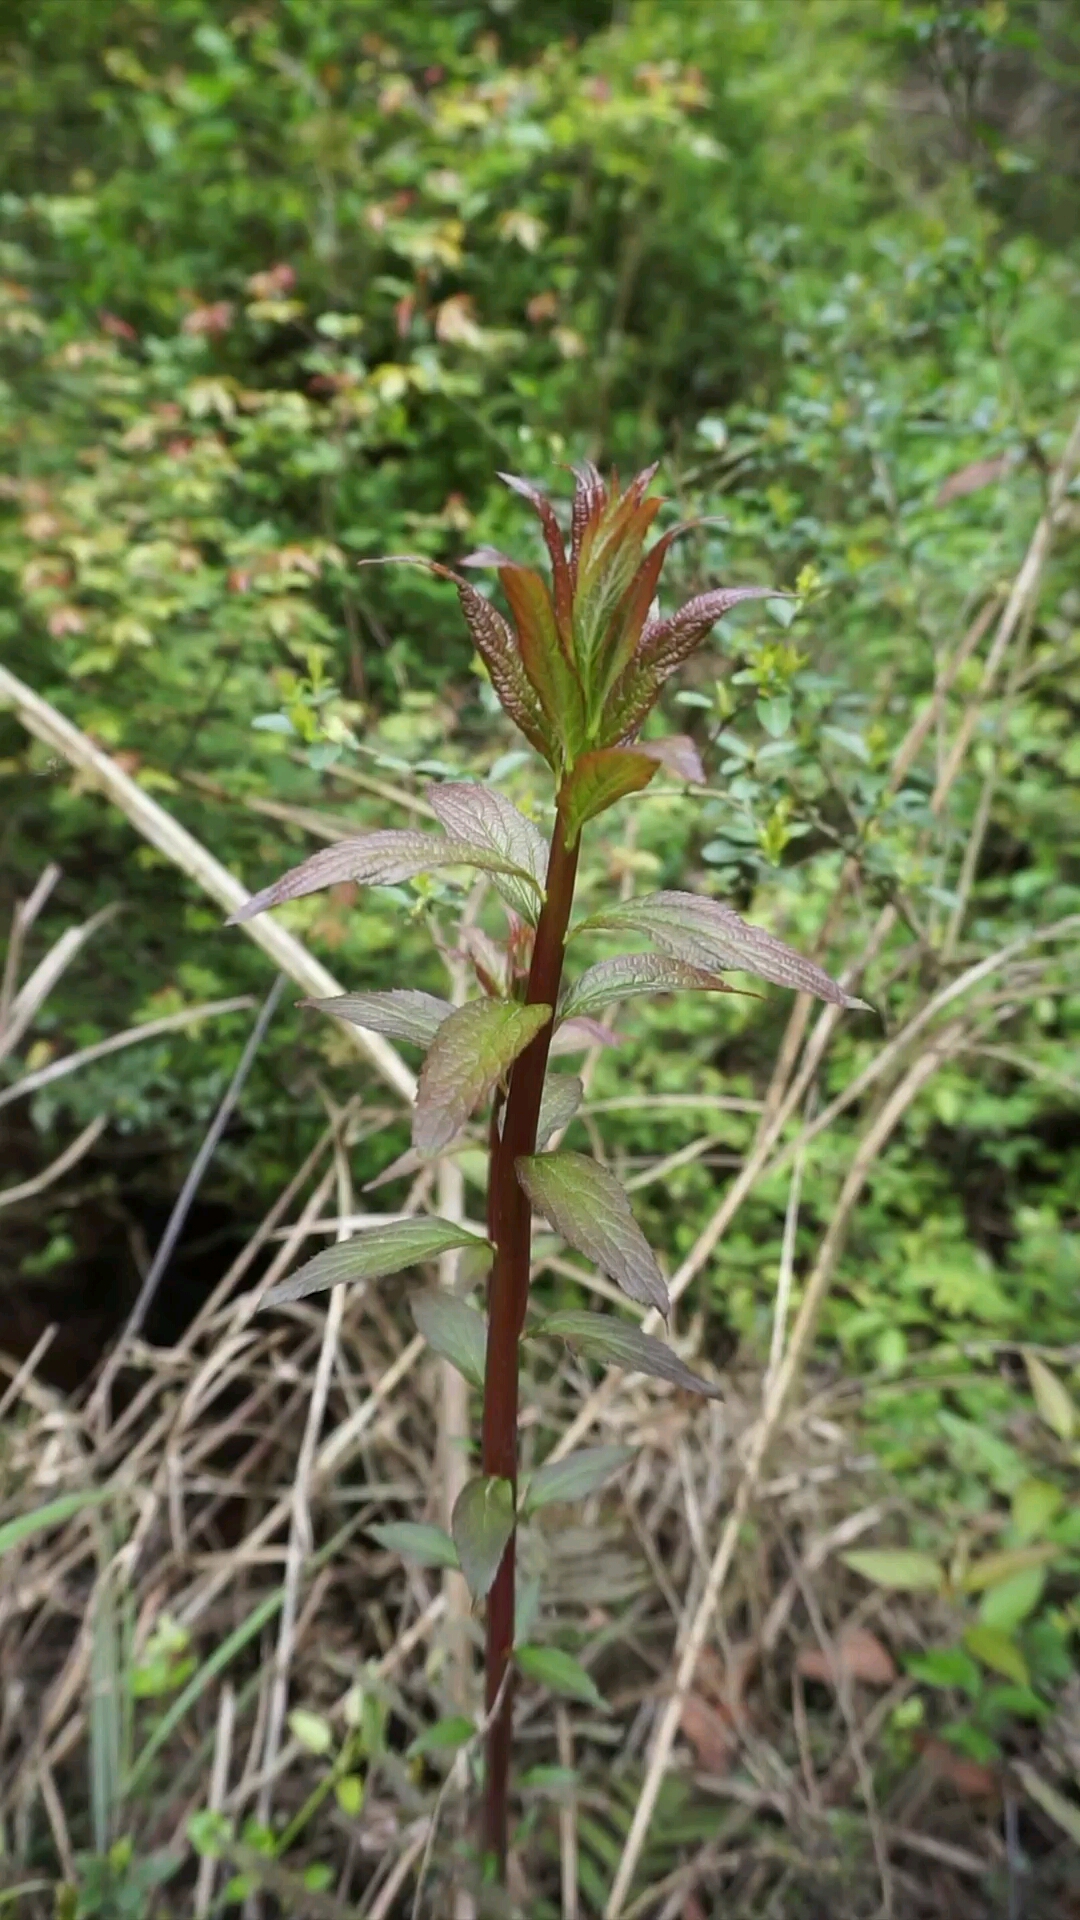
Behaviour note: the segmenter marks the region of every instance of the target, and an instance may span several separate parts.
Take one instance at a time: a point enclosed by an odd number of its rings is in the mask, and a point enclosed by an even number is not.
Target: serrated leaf
[[[1077,1430],[1077,1410],[1067,1390],[1058,1377],[1038,1356],[1026,1352],[1024,1358],[1036,1407],[1044,1423],[1065,1443],[1072,1439]]]
[[[617,681],[608,702],[606,717],[616,738],[625,738],[634,733],[654,705],[666,680],[703,642],[715,624],[735,606],[747,600],[775,597],[775,589],[751,587],[715,589],[695,597],[671,616],[646,622],[634,654]]]
[[[545,1005],[524,1006],[510,1001],[476,1000],[454,1010],[442,1024],[430,1048],[420,1075],[412,1132],[413,1146],[424,1155],[435,1155],[458,1135],[465,1122],[549,1019],[552,1009]]]
[[[530,742],[551,765],[557,761],[555,736],[526,673],[513,630],[491,602],[468,581],[446,569],[432,567],[434,571],[455,582],[461,606],[475,646],[483,661],[500,704]]]
[[[763,929],[750,924],[722,902],[680,891],[664,891],[613,904],[580,923],[573,931],[606,930],[638,932],[671,956],[710,973],[734,968],[847,1008],[866,1009],[867,1003],[852,996],[818,966]]]
[[[734,991],[718,974],[663,955],[637,954],[623,956],[600,962],[590,968],[568,989],[559,1009],[560,1022],[604,1009],[616,1000],[690,990],[730,993]]]
[[[330,998],[301,1000],[298,1005],[320,1011],[339,1019],[395,1039],[427,1047],[431,1044],[439,1028],[454,1009],[452,1002],[419,990],[393,989],[383,992],[347,994]]]
[[[1006,1633],[990,1626],[976,1625],[964,1633],[964,1645],[976,1658],[993,1671],[1021,1686],[1029,1686],[1030,1676],[1026,1661],[1021,1651]]]
[[[544,1317],[535,1330],[536,1334],[561,1338],[588,1358],[665,1381],[679,1388],[717,1399],[722,1398],[722,1389],[694,1373],[670,1347],[641,1329],[615,1317],[581,1310],[562,1310]]]
[[[323,848],[269,886],[254,895],[230,917],[229,925],[241,923],[272,907],[348,880],[366,885],[393,885],[437,869],[464,866],[497,873],[512,873],[531,887],[531,875],[485,845],[408,829],[371,832]]]
[[[457,1550],[451,1537],[441,1528],[432,1524],[405,1521],[399,1522],[373,1524],[366,1530],[384,1547],[424,1566],[444,1568],[457,1568],[459,1564]]]
[[[602,1486],[635,1456],[635,1448],[624,1446],[610,1445],[578,1450],[541,1467],[530,1477],[522,1505],[523,1512],[530,1513],[550,1504],[583,1499]]]
[[[986,1555],[968,1566],[959,1584],[964,1592],[981,1592],[1029,1568],[1043,1566],[1054,1558],[1057,1550],[1051,1544],[1037,1544]]]
[[[451,1520],[451,1529],[462,1569],[470,1591],[477,1600],[485,1597],[493,1583],[515,1525],[513,1489],[509,1480],[491,1476],[479,1476],[467,1482],[455,1504]]]
[[[580,682],[576,673],[565,657],[549,592],[543,579],[535,570],[513,563],[501,566],[498,577],[510,608],[519,655],[550,732],[560,741],[566,758],[573,758],[584,736],[585,714]]]
[[[486,1321],[477,1310],[447,1291],[416,1294],[410,1302],[412,1316],[418,1331],[432,1350],[448,1361],[474,1386],[483,1388],[487,1338]]]
[[[559,1695],[579,1700],[601,1711],[609,1711],[606,1703],[586,1669],[570,1655],[559,1649],[532,1645],[515,1648],[514,1660],[522,1674]]]
[[[573,1248],[598,1265],[632,1300],[655,1307],[666,1317],[671,1310],[667,1286],[652,1251],[634,1216],[628,1198],[614,1176],[584,1154],[562,1151],[519,1158],[516,1163],[517,1175],[532,1205]]]
[[[542,1095],[537,1127],[537,1148],[542,1149],[555,1134],[560,1133],[568,1126],[576,1113],[584,1094],[584,1084],[577,1075],[550,1074],[546,1077]]]
[[[571,845],[576,841],[584,823],[600,814],[630,793],[644,788],[658,771],[659,760],[636,748],[611,747],[582,753],[576,761],[561,795],[567,840]]]
[[[265,1308],[292,1302],[343,1283],[381,1278],[409,1268],[458,1247],[485,1246],[489,1243],[456,1223],[427,1215],[368,1227],[349,1240],[325,1250],[269,1292],[260,1303]]]
[[[410,1758],[434,1752],[454,1751],[474,1738],[477,1730],[473,1722],[463,1715],[447,1716],[435,1722],[414,1739],[406,1750],[406,1757]]]
[[[866,1549],[846,1553],[840,1556],[844,1564],[873,1584],[892,1590],[907,1591],[940,1591],[944,1583],[943,1573],[937,1562],[928,1554],[908,1549]]]
[[[427,798],[445,831],[451,838],[489,847],[492,853],[510,861],[517,872],[494,874],[495,885],[509,905],[530,924],[535,924],[544,893],[548,849],[540,830],[499,791],[475,782],[450,782],[427,788]],[[530,875],[530,882],[518,878],[521,871]]]

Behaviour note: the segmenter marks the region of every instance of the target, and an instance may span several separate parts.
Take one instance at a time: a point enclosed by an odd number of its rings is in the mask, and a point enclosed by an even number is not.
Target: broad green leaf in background
[[[865,1549],[845,1553],[840,1557],[846,1566],[874,1584],[890,1589],[912,1591],[940,1591],[944,1584],[944,1574],[936,1561],[929,1554],[907,1549]]]
[[[1048,1544],[1033,1544],[984,1556],[970,1563],[965,1570],[959,1584],[964,1592],[981,1592],[1031,1568],[1043,1566],[1055,1557],[1056,1548]]]
[[[1046,1566],[1031,1566],[986,1589],[979,1606],[979,1619],[981,1624],[1010,1634],[1034,1612],[1044,1592],[1047,1578]]]
[[[404,1521],[370,1525],[368,1531],[382,1546],[424,1566],[448,1568],[455,1568],[459,1565],[457,1549],[451,1537],[442,1529],[432,1524]]]
[[[1032,1541],[1050,1525],[1063,1505],[1064,1495],[1061,1489],[1049,1482],[1029,1477],[1021,1482],[1013,1492],[1011,1505],[1013,1526],[1020,1539],[1025,1542]]]
[[[532,1204],[566,1241],[606,1273],[632,1299],[655,1308],[666,1316],[671,1309],[667,1287],[654,1256],[634,1216],[628,1198],[614,1176],[589,1157],[572,1151],[525,1156],[517,1161],[517,1175]]]
[[[1030,1682],[1029,1670],[1023,1653],[1007,1633],[995,1627],[981,1624],[971,1627],[964,1635],[964,1645],[974,1656],[993,1671],[1021,1686],[1027,1686]]]
[[[608,1712],[608,1706],[585,1668],[570,1655],[560,1649],[525,1644],[515,1649],[514,1659],[522,1674],[560,1695],[581,1701],[601,1711]]]
[[[532,1331],[536,1334],[562,1338],[573,1348],[587,1357],[625,1370],[664,1380],[681,1389],[719,1399],[724,1390],[694,1373],[669,1346],[631,1324],[612,1315],[603,1315],[581,1310],[561,1310],[544,1317]]]
[[[537,1128],[537,1147],[542,1150],[554,1134],[563,1132],[573,1118],[584,1096],[584,1085],[579,1076],[549,1073],[546,1077],[541,1102]]]
[[[427,1047],[431,1044],[440,1026],[454,1011],[453,1003],[422,991],[410,989],[392,989],[384,992],[357,993],[322,999],[310,999],[299,1002],[301,1006],[311,1008],[394,1039]]]
[[[442,1024],[428,1052],[420,1076],[413,1125],[413,1146],[424,1155],[435,1155],[455,1138],[469,1117],[549,1019],[553,1009],[545,1005],[523,1006],[511,1001],[476,1000],[456,1009]]]
[[[362,1230],[349,1240],[325,1250],[284,1281],[273,1287],[260,1304],[265,1308],[278,1306],[344,1283],[381,1278],[404,1270],[456,1248],[488,1244],[479,1236],[453,1222],[434,1217],[426,1216],[385,1223]]]
[[[410,1303],[412,1315],[418,1331],[433,1351],[449,1361],[473,1386],[483,1387],[487,1333],[486,1322],[477,1310],[447,1291],[430,1291],[414,1295]]]
[[[515,1524],[513,1489],[509,1480],[491,1476],[478,1476],[467,1482],[455,1503],[451,1520],[451,1529],[465,1579],[474,1598],[481,1599],[487,1594],[494,1580]]]
[[[522,1502],[522,1512],[529,1513],[549,1504],[579,1500],[600,1488],[636,1455],[633,1447],[608,1445],[573,1451],[558,1460],[542,1466],[529,1476]]]
[[[850,995],[821,968],[760,927],[749,924],[731,908],[718,901],[680,891],[664,891],[623,902],[615,902],[595,912],[572,930],[576,935],[586,930],[638,932],[676,959],[710,973],[736,968],[774,984],[805,992],[845,1008],[866,1009],[867,1003]]]
[[[475,1724],[462,1714],[443,1718],[424,1729],[410,1744],[406,1751],[408,1758],[424,1754],[455,1751],[475,1738],[477,1730]]]

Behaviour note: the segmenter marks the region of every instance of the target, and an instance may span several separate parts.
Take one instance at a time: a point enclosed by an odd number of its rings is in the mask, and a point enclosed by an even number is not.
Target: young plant
[[[481,1105],[490,1101],[487,1237],[478,1245],[491,1256],[486,1315],[447,1293],[422,1295],[413,1310],[421,1333],[482,1392],[481,1473],[467,1484],[454,1508],[451,1539],[433,1527],[382,1528],[383,1542],[461,1566],[475,1596],[487,1600],[484,1850],[501,1878],[506,1864],[514,1667],[543,1678],[554,1656],[515,1647],[515,1542],[518,1517],[519,1344],[525,1334],[533,1212],[637,1301],[668,1315],[666,1281],[619,1185],[608,1171],[580,1153],[544,1149],[572,1116],[582,1083],[547,1071],[554,1035],[577,1021],[596,1034],[595,1013],[621,997],[686,990],[730,992],[724,974],[733,967],[843,1006],[861,1006],[818,967],[714,899],[668,890],[608,906],[580,927],[636,935],[650,950],[602,961],[565,987],[563,973],[582,830],[621,798],[646,786],[663,763],[693,781],[704,777],[689,739],[640,742],[639,732],[667,680],[733,606],[774,592],[758,586],[715,588],[663,618],[654,608],[664,560],[679,527],[645,546],[661,501],[647,492],[655,469],[644,470],[621,494],[588,465],[577,472],[567,545],[552,503],[526,480],[503,476],[539,516],[551,567],[550,586],[535,569],[487,549],[465,564],[495,567],[512,618],[508,621],[468,580],[428,561],[432,571],[454,582],[470,632],[503,707],[552,770],[556,811],[550,841],[498,791],[480,784],[446,783],[428,790],[442,833],[405,830],[366,833],[319,852],[247,902],[238,920],[340,881],[395,884],[435,869],[472,868],[489,873],[505,904],[510,932],[498,966],[477,967],[482,994],[460,1007],[408,988],[310,1003],[337,1017],[426,1049],[413,1121],[413,1154],[429,1158],[449,1149]],[[268,1304],[299,1298],[344,1281],[388,1275],[480,1238],[452,1221],[423,1217],[374,1227],[319,1255],[269,1296]],[[564,1310],[541,1320],[536,1330],[561,1337],[587,1356],[713,1394],[664,1343],[612,1314]],[[597,1449],[596,1474],[580,1455],[549,1471],[571,1491],[588,1492],[611,1467],[610,1449]],[[543,1499],[543,1468],[526,1494],[525,1506]]]

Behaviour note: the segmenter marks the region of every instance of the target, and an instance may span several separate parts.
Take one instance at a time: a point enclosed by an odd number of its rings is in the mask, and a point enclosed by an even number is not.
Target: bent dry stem
[[[582,1082],[546,1072],[555,1028],[575,1021],[590,1043],[604,1035],[588,1015],[627,995],[730,991],[724,974],[732,967],[842,1005],[856,1005],[824,971],[714,899],[665,890],[595,913],[583,926],[602,936],[629,934],[653,950],[586,967],[560,1009],[559,998],[583,825],[644,786],[663,764],[695,786],[706,779],[693,740],[637,738],[667,679],[733,606],[773,594],[763,586],[711,589],[664,618],[654,607],[663,561],[677,528],[644,549],[661,502],[648,496],[651,470],[618,495],[588,466],[577,474],[567,546],[554,509],[529,481],[509,479],[539,515],[551,566],[551,589],[537,571],[485,549],[471,563],[496,568],[513,624],[465,579],[436,564],[433,571],[454,581],[474,641],[501,704],[553,772],[557,808],[551,841],[497,788],[452,780],[427,789],[431,812],[441,830],[366,832],[322,850],[252,898],[237,919],[344,881],[393,886],[434,871],[474,868],[489,875],[508,912],[506,948],[473,960],[478,995],[459,1005],[422,991],[365,992],[312,1003],[335,1018],[425,1050],[414,1110],[412,1149],[381,1177],[400,1178],[440,1153],[468,1143],[472,1118],[490,1101],[487,1235],[429,1215],[380,1222],[319,1255],[267,1294],[263,1305],[282,1306],[342,1282],[378,1280],[463,1245],[490,1256],[487,1325],[475,1307],[447,1290],[417,1296],[413,1317],[428,1344],[483,1393],[481,1467],[456,1498],[449,1534],[413,1519],[371,1529],[379,1542],[434,1566],[460,1566],[477,1601],[487,1600],[485,1689],[487,1754],[482,1840],[486,1866],[505,1882],[508,1855],[514,1670],[582,1702],[603,1706],[590,1674],[558,1645],[518,1646],[515,1635],[516,1531],[543,1498],[585,1497],[624,1465],[622,1450],[600,1447],[574,1456],[572,1497],[540,1466],[522,1511],[518,1501],[519,1354],[529,1299],[532,1209],[634,1301],[669,1312],[667,1284],[621,1187],[607,1168],[574,1151],[546,1151],[546,1135],[571,1123]],[[565,1341],[586,1357],[715,1396],[669,1347],[618,1314],[563,1309],[527,1332]]]
[[[514,1170],[516,1159],[536,1151],[537,1127],[553,1027],[550,1020],[529,1044],[512,1069],[501,1140],[493,1133],[490,1169],[491,1228],[495,1251],[490,1285],[482,1437],[482,1463],[485,1474],[509,1480],[516,1494],[517,1478],[519,1342],[528,1300],[531,1245],[531,1208]],[[487,1601],[485,1703],[491,1719],[487,1739],[484,1827],[484,1847],[504,1872],[508,1842],[508,1794],[513,1706],[512,1678],[506,1679],[514,1645],[516,1532],[510,1538]],[[526,1004],[557,1006],[580,844],[567,845],[563,808],[559,807],[552,839],[544,905],[539,918],[526,993]]]

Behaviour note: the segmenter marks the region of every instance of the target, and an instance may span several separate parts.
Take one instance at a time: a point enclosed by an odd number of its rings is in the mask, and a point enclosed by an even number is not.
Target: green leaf
[[[718,974],[663,955],[637,954],[618,957],[592,965],[567,991],[559,1007],[559,1021],[601,1011],[616,1000],[691,990],[729,993],[734,991]]]
[[[486,1321],[476,1309],[446,1291],[417,1293],[410,1301],[412,1316],[417,1329],[432,1350],[448,1361],[474,1386],[483,1388],[486,1354],[487,1332]]]
[[[759,699],[755,704],[757,716],[763,729],[773,738],[779,739],[785,735],[790,727],[792,715],[792,698],[788,695],[780,695],[770,698]]]
[[[1035,1403],[1042,1420],[1062,1441],[1069,1442],[1077,1431],[1077,1410],[1068,1392],[1055,1373],[1037,1355],[1025,1353],[1024,1358]]]
[[[501,895],[519,916],[535,926],[539,904],[543,901],[548,854],[548,847],[539,829],[498,790],[473,782],[453,782],[427,788],[427,798],[446,833],[454,839],[488,847],[493,854],[512,863],[515,872],[494,872],[494,882]],[[524,872],[531,876],[527,883],[518,876]]]
[[[581,1701],[601,1711],[609,1711],[606,1703],[585,1668],[570,1655],[559,1649],[534,1645],[525,1645],[515,1649],[514,1660],[524,1676],[548,1688],[554,1693]]]
[[[523,1157],[516,1161],[516,1173],[533,1206],[573,1248],[595,1263],[633,1300],[656,1308],[666,1317],[671,1310],[667,1286],[621,1186],[608,1171],[583,1154],[562,1151]]]
[[[328,1721],[320,1715],[306,1709],[298,1708],[289,1713],[288,1726],[294,1738],[309,1752],[315,1755],[322,1755],[328,1752],[333,1744],[333,1731]]]
[[[480,999],[456,1009],[441,1026],[429,1050],[420,1075],[412,1134],[414,1148],[425,1155],[435,1155],[456,1137],[473,1111],[496,1085],[522,1051],[550,1019],[552,1010],[548,1005],[523,1006],[514,1002]]]
[[[912,1677],[930,1685],[943,1688],[959,1688],[974,1696],[981,1686],[981,1677],[976,1663],[960,1648],[934,1649],[924,1655],[910,1656],[904,1664]]]
[[[483,844],[407,829],[370,832],[323,848],[252,897],[230,917],[229,925],[246,921],[270,908],[348,880],[366,885],[393,885],[441,868],[470,867],[495,873],[510,873],[529,886],[533,885],[531,874]]]
[[[722,1389],[692,1372],[670,1347],[627,1322],[610,1315],[603,1315],[580,1310],[562,1310],[544,1317],[535,1328],[535,1334],[561,1338],[588,1358],[666,1381],[679,1388],[717,1399],[722,1398]]]
[[[382,1546],[425,1567],[456,1568],[459,1564],[457,1551],[453,1541],[443,1529],[433,1524],[405,1521],[373,1524],[367,1530]]]
[[[476,1737],[477,1730],[474,1722],[461,1714],[440,1719],[422,1731],[411,1743],[405,1753],[409,1758],[428,1753],[456,1750]]]
[[[608,1445],[573,1451],[561,1459],[542,1466],[530,1478],[523,1498],[522,1511],[527,1514],[556,1502],[569,1502],[584,1498],[602,1486],[635,1456],[635,1448],[616,1445]]]
[[[752,926],[722,902],[680,891],[665,891],[610,905],[573,928],[575,935],[587,930],[636,931],[663,951],[695,968],[711,973],[736,968],[778,985],[815,995],[828,1002],[848,1008],[866,1008],[867,1003],[852,996],[818,966],[760,927]]]
[[[578,839],[582,826],[629,794],[645,787],[659,770],[659,759],[640,751],[615,747],[588,751],[577,759],[562,792],[566,837],[571,846]]]
[[[555,1134],[563,1131],[573,1118],[584,1095],[583,1081],[575,1075],[548,1074],[545,1080],[537,1126],[537,1145],[541,1150]]]
[[[984,1556],[967,1567],[959,1584],[965,1593],[979,1592],[1012,1578],[1016,1574],[1031,1568],[1043,1566],[1056,1555],[1054,1545],[1044,1543],[1025,1546]]]
[[[451,1520],[451,1527],[461,1566],[471,1593],[477,1599],[484,1598],[493,1583],[515,1525],[513,1487],[508,1479],[480,1475],[467,1483],[455,1503]]]
[[[380,1224],[364,1230],[348,1241],[324,1250],[290,1277],[270,1290],[261,1303],[264,1309],[291,1302],[343,1283],[381,1278],[410,1268],[449,1250],[460,1247],[488,1245],[481,1238],[455,1223],[436,1217],[425,1216]]]
[[[925,1591],[940,1591],[944,1584],[944,1576],[937,1562],[926,1553],[903,1549],[869,1549],[849,1552],[841,1556],[842,1562],[852,1570],[876,1585],[895,1590]]]
[[[1062,1491],[1051,1483],[1030,1477],[1016,1487],[1012,1496],[1012,1523],[1016,1533],[1022,1541],[1028,1541],[1045,1532],[1061,1508],[1064,1498]]]
[[[1011,1634],[1037,1607],[1046,1585],[1047,1571],[1045,1566],[1030,1566],[984,1591],[979,1608],[980,1624]]]
[[[427,1047],[454,1008],[451,1002],[420,990],[392,989],[385,992],[348,994],[330,998],[301,1000],[299,1006],[315,1009],[349,1023],[384,1035],[390,1038]]]
[[[341,1811],[349,1818],[357,1818],[363,1809],[365,1793],[365,1782],[361,1776],[354,1774],[347,1774],[336,1780],[334,1789],[336,1801]]]
[[[985,1666],[1022,1686],[1030,1684],[1027,1664],[1022,1653],[1007,1633],[990,1626],[978,1625],[969,1629],[964,1636],[964,1646]]]
[[[33,1511],[16,1517],[0,1526],[0,1555],[8,1552],[39,1532],[63,1523],[85,1509],[98,1506],[117,1497],[117,1488],[88,1488],[63,1495]]]

